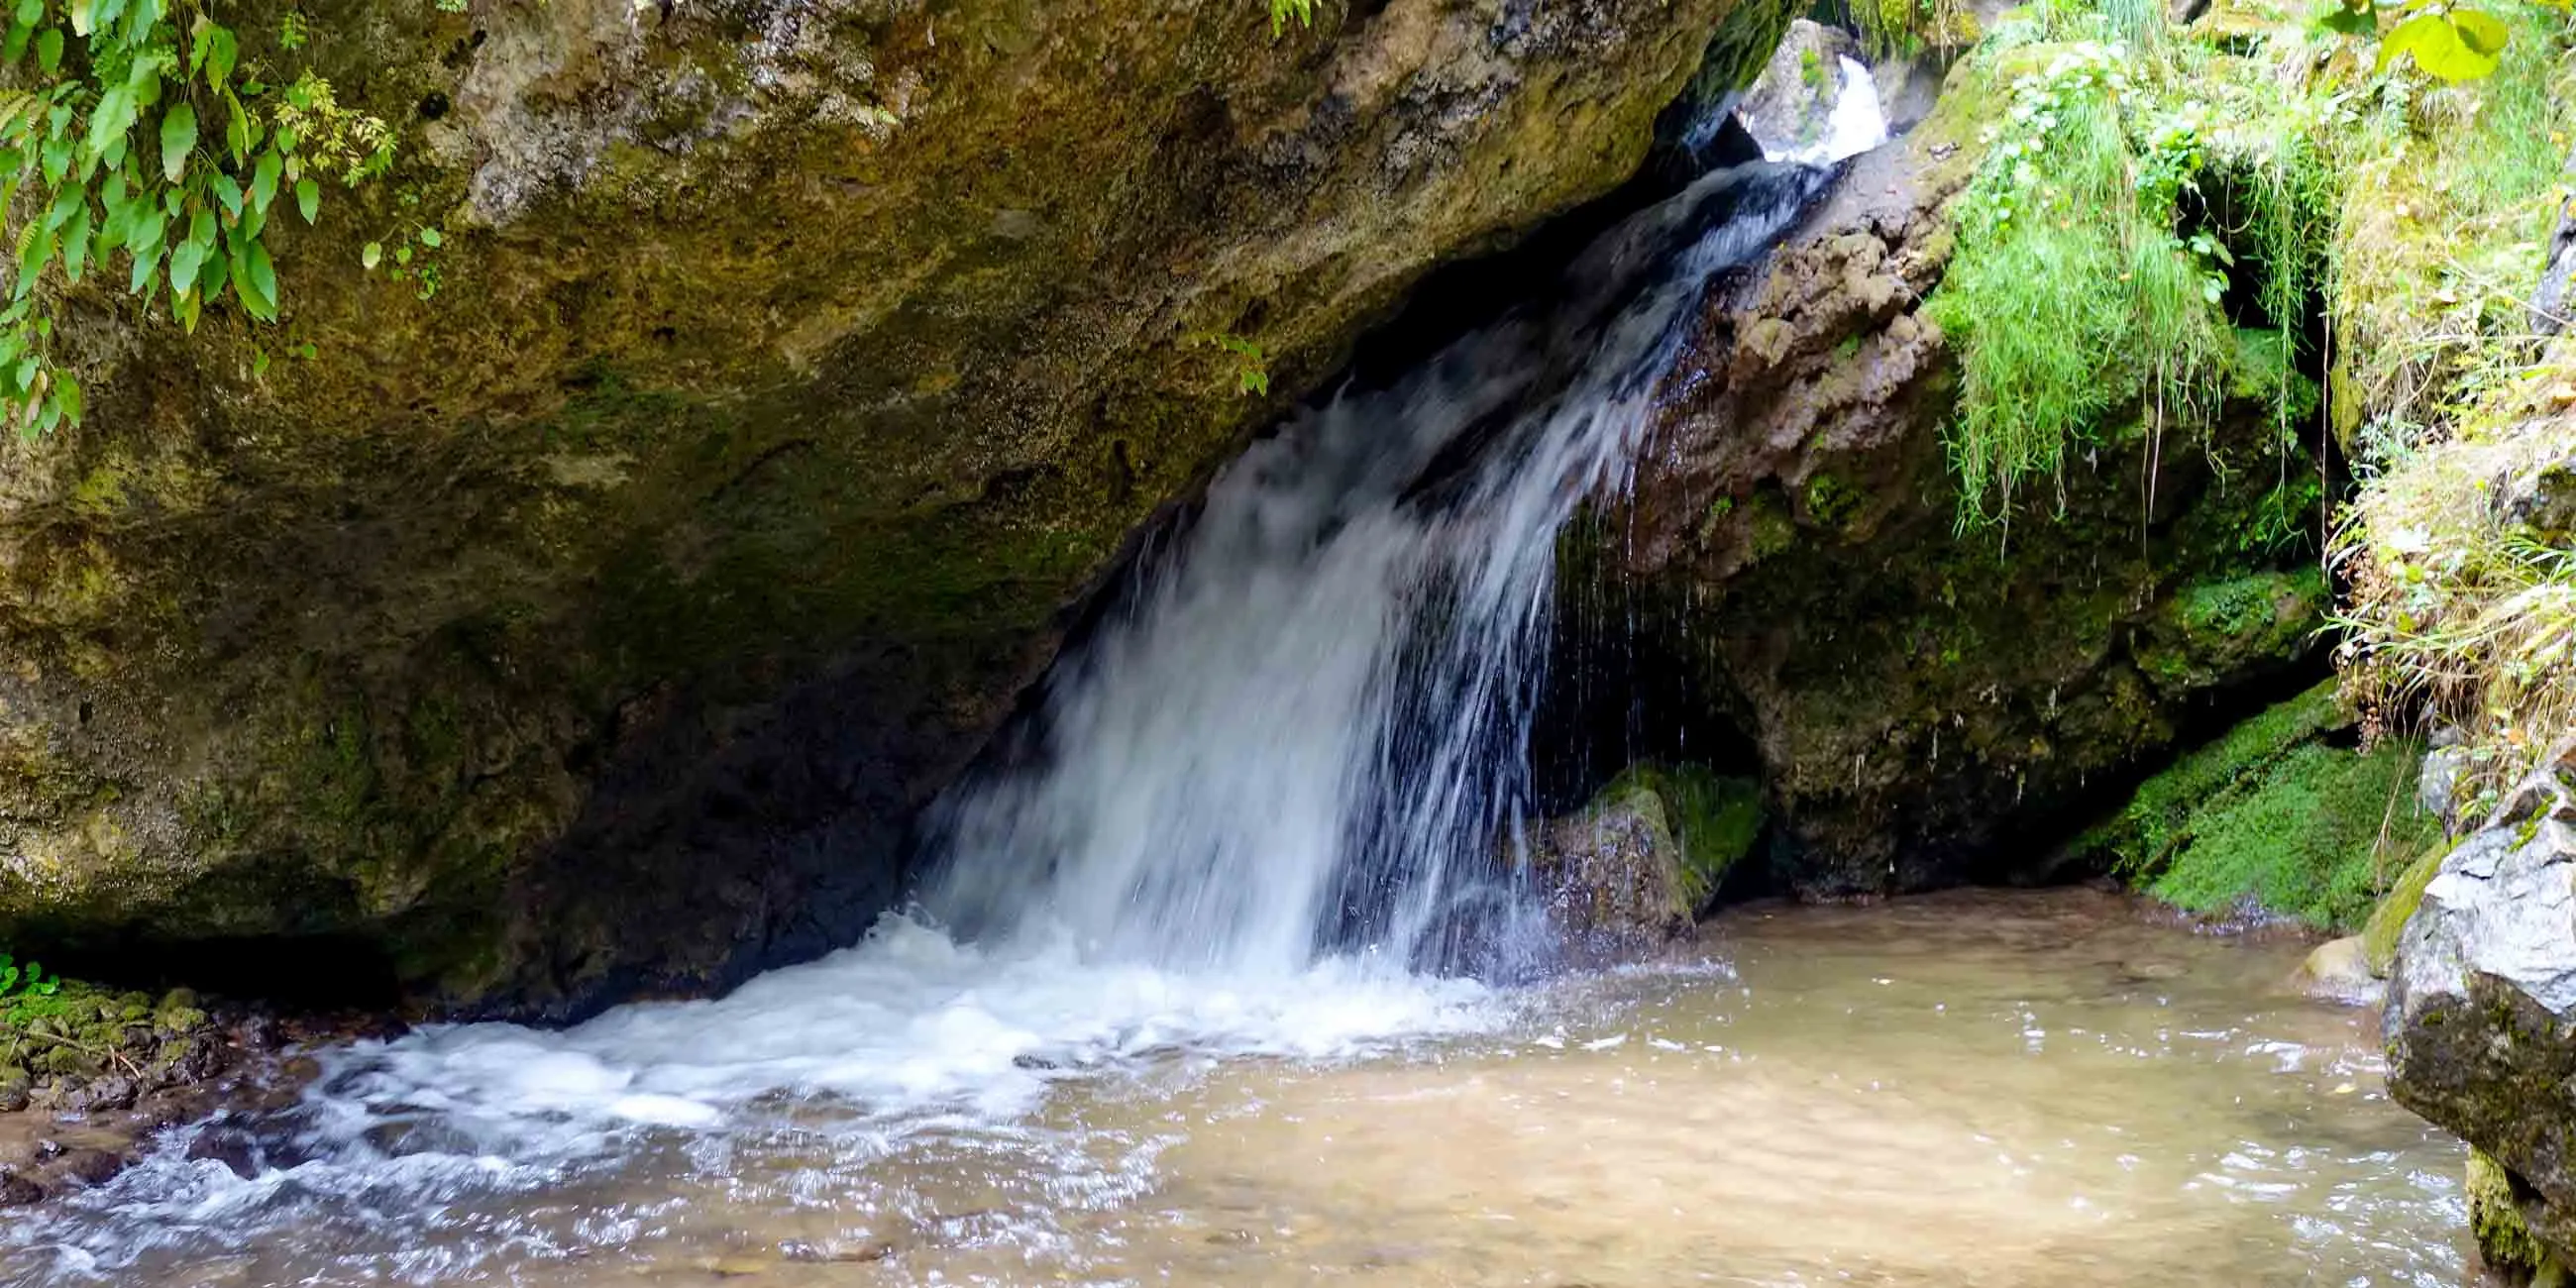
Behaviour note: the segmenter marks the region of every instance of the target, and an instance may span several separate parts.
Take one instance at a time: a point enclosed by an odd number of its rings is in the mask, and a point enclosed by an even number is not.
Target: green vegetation
[[[2549,1253],[2523,1219],[2510,1172],[2484,1151],[2471,1149],[2466,1172],[2467,1200],[2472,1230],[2482,1254],[2490,1266],[2511,1273],[2534,1275],[2552,1262]]]
[[[2415,812],[2411,792],[2418,747],[2394,740],[2362,753],[2314,744],[2297,748],[2243,789],[2196,808],[2170,866],[2145,886],[2151,895],[2196,913],[2224,915],[2249,905],[2326,930],[2351,930],[2366,921],[2395,867],[2440,833],[2438,823]]]
[[[2299,920],[2320,929],[2353,929],[2368,919],[2397,865],[2440,840],[2439,822],[2417,813],[2411,792],[2417,748],[2398,740],[2358,753],[2321,742],[2320,735],[2347,726],[2329,682],[2268,710],[2142,784],[2123,811],[2080,838],[2073,849],[2156,897],[2198,914],[2228,915],[2251,909]]]
[[[1692,913],[1705,909],[1730,869],[1752,849],[1767,817],[1758,779],[1718,776],[1701,766],[1638,764],[1621,773],[1595,797],[1597,802],[1614,802],[1641,791],[1659,798],[1681,854],[1682,899]]]
[[[0,57],[18,76],[19,85],[0,92],[0,202],[19,212],[0,328],[0,412],[30,436],[82,418],[82,386],[55,358],[53,297],[122,251],[126,288],[150,304],[166,295],[169,314],[192,331],[206,307],[229,293],[253,319],[276,321],[281,295],[268,235],[273,208],[285,196],[308,225],[318,219],[325,176],[355,187],[390,168],[394,136],[381,120],[339,108],[329,84],[307,70],[291,78],[199,5],[151,0],[19,0],[11,15]],[[301,20],[281,27],[274,43],[279,54],[302,45]]]
[[[109,1074],[139,1074],[167,1067],[187,1054],[208,1019],[190,995],[179,991],[157,1000],[144,993],[121,993],[40,974],[30,962],[11,988],[0,992],[0,1089],[48,1074],[81,1078]],[[8,978],[13,968],[0,965],[0,979]]]
[[[2398,944],[2404,929],[2450,850],[2447,838],[2428,847],[2391,885],[2371,914],[2362,931],[2366,959],[2373,974],[2385,977],[2394,966]]]
[[[2310,139],[2320,105],[2292,95],[2252,59],[2203,44],[2160,39],[2161,7],[2111,4],[2094,13],[2054,5],[2003,27],[1980,50],[1970,72],[2008,91],[2011,105],[1965,197],[1954,207],[1958,252],[1928,307],[1962,358],[1961,406],[1946,440],[1959,486],[1963,529],[2005,521],[2028,483],[2058,475],[2069,452],[2095,447],[2131,425],[2140,427],[2150,470],[2167,428],[2205,429],[2251,361],[2268,373],[2291,371],[2296,332],[2324,261],[2331,182]],[[2278,333],[2268,366],[2230,334],[2230,273],[2250,275],[2253,297],[2236,309]],[[2268,381],[2287,422],[2298,383],[2272,375]]]
[[[1268,0],[1272,34],[1275,39],[1282,34],[1291,18],[1298,20],[1301,24],[1312,27],[1314,0]]]

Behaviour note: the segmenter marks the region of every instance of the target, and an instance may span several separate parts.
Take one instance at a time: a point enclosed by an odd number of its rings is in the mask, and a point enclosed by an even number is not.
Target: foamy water
[[[1856,59],[1845,55],[1838,59],[1840,80],[1836,100],[1820,138],[1802,147],[1765,148],[1766,158],[1776,162],[1815,165],[1830,165],[1880,146],[1888,139],[1888,127],[1871,71]]]

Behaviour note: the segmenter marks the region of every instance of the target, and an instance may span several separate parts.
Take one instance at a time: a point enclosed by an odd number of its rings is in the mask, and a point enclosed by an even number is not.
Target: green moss
[[[2418,851],[2440,824],[2416,811],[2411,792],[2418,747],[2394,741],[2362,754],[2317,744],[2300,746],[2268,768],[2257,782],[2194,810],[2185,839],[2168,868],[2147,887],[2154,896],[2196,913],[2225,914],[2250,904],[2272,914],[2292,917],[2323,930],[2349,930],[2365,922],[2396,863]]]
[[[157,1000],[146,993],[113,991],[80,981],[60,980],[52,993],[17,992],[0,1001],[0,1083],[11,1081],[9,1069],[24,1075],[56,1075],[78,1079],[113,1074],[148,1074],[164,1071],[206,1038],[207,1017],[188,993],[176,992]]]
[[[2400,874],[2374,908],[2362,932],[2366,959],[2373,974],[2384,978],[2392,971],[2405,925],[2419,905],[2426,888],[2439,871],[2442,861],[2452,849],[2447,838],[2432,844]]]
[[[2466,1168],[2466,1194],[2472,1230],[2487,1265],[2511,1273],[2535,1275],[2552,1262],[2549,1253],[2524,1220],[2518,1203],[2514,1180],[2507,1169],[2483,1151],[2471,1149]]]
[[[1755,779],[1716,775],[1702,766],[1638,764],[1621,773],[1596,798],[1596,807],[1646,794],[1654,797],[1680,851],[1683,901],[1693,913],[1705,908],[1734,864],[1750,851],[1767,817],[1760,783]]]
[[[1830,473],[1819,473],[1810,479],[1805,489],[1807,512],[1814,521],[1826,527],[1840,528],[1856,513],[1865,498],[1863,493]]]
[[[2084,834],[2073,845],[2075,854],[2101,862],[2126,879],[2140,880],[2162,873],[2190,834],[2194,814],[2205,805],[2256,780],[2276,762],[2323,731],[2347,724],[2332,681],[2326,681],[2231,728],[2216,740],[2184,756],[2140,786],[2118,814]]]

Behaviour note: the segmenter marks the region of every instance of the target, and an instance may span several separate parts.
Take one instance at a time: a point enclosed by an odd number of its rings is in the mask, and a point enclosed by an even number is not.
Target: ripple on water
[[[881,959],[820,964],[775,985],[568,1033],[460,1029],[339,1055],[329,1087],[274,1130],[304,1135],[315,1161],[243,1181],[174,1140],[155,1163],[78,1202],[9,1226],[8,1282],[188,1286],[366,1282],[805,1285],[1076,1282],[2062,1285],[2070,1272],[2106,1284],[2458,1283],[2458,1148],[2386,1101],[2367,1017],[2306,1000],[2289,985],[2300,945],[2214,938],[2151,922],[2111,895],[2059,892],[1938,896],[1862,909],[1746,909],[1707,930],[1703,967],[1596,975],[1509,997],[1325,975],[1270,989],[1138,982],[1089,990],[1072,961],[968,961],[955,946],[906,945],[928,965],[902,976]]]

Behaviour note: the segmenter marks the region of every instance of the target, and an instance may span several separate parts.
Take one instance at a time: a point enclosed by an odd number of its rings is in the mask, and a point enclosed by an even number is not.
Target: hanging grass
[[[2088,41],[2023,49],[2048,61],[2014,78],[2009,119],[1954,215],[1959,241],[1946,276],[1926,306],[1960,354],[1963,393],[1945,441],[1961,494],[1959,524],[1971,528],[2005,520],[2028,482],[2057,476],[2070,447],[2094,441],[2106,415],[2133,408],[2153,436],[2169,423],[2197,421],[2213,411],[2224,390],[2227,350],[2217,303],[2224,278],[2178,236],[2177,196],[2199,164],[2197,126],[2171,119],[2140,129],[2137,88],[2126,70],[2126,47]]]

